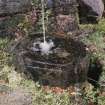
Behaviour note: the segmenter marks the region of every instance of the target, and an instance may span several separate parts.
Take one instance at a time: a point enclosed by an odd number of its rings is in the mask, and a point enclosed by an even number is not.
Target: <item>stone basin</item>
[[[21,71],[19,72],[24,72],[27,76],[27,78],[30,74],[30,76],[33,80],[38,81],[42,84],[45,85],[55,86],[66,87],[77,82],[80,83],[81,83],[85,82],[87,78],[87,74],[89,63],[88,55],[86,51],[86,46],[81,42],[77,40],[75,40],[71,38],[59,38],[55,36],[47,36],[46,38],[47,42],[48,40],[52,40],[53,41],[55,46],[51,49],[51,53],[47,54],[49,55],[44,55],[39,51],[33,51],[32,49],[33,43],[37,41],[38,40],[42,41],[43,39],[43,35],[41,34],[37,34],[32,36],[27,37],[20,41],[14,49],[13,52],[15,55],[14,64],[19,68],[17,69]]]

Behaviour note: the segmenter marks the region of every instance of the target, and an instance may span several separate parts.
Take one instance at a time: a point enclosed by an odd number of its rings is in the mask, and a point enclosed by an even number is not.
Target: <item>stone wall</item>
[[[22,18],[24,21],[24,13],[28,12],[29,11],[30,11],[32,6],[31,5],[31,0],[0,0],[0,36],[4,36],[12,33],[7,33],[9,32],[8,31],[10,32],[12,28],[13,30],[17,24],[18,26],[19,22],[22,22]]]
[[[12,14],[20,12],[24,12],[29,9],[31,4],[31,0],[0,0],[0,16],[3,15],[5,15]]]
[[[52,11],[51,16],[48,17],[50,17],[49,20],[50,21],[49,24],[48,29],[49,33],[54,34],[57,36],[57,35],[59,36],[63,35],[62,36],[67,34],[68,32],[72,32],[78,30],[78,15],[77,17],[78,12],[77,7],[78,5],[76,0],[56,0],[58,1],[54,1],[52,6]]]

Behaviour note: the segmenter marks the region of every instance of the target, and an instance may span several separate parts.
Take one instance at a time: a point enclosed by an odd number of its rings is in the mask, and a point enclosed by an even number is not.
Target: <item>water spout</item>
[[[45,18],[44,20],[45,16],[45,12],[44,5],[44,0],[41,0],[42,10],[42,21],[43,33],[44,43],[46,41],[46,37],[45,28]]]

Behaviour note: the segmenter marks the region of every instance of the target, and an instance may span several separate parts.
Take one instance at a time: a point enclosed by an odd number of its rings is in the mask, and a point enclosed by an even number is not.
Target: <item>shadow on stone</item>
[[[98,61],[100,60],[95,60],[94,62],[90,61],[90,64],[87,76],[88,76],[88,82],[92,84],[95,88],[99,87],[99,83],[98,82],[100,78],[101,74],[103,70],[102,69],[102,64]]]

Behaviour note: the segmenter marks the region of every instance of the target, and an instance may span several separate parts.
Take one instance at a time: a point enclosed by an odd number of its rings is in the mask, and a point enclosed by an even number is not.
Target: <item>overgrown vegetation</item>
[[[89,35],[89,36],[84,38],[83,40],[88,46],[91,53],[91,58],[93,62],[98,59],[102,65],[103,67],[103,72],[101,76],[100,81],[104,81],[105,79],[105,74],[104,76],[105,72],[105,21],[104,23],[105,19],[103,19],[98,23],[100,24],[94,25],[85,25],[85,29],[84,27],[85,30],[87,27],[91,29],[94,28],[95,32],[91,35]]]
[[[96,64],[99,65],[97,64],[102,65],[102,72],[99,77],[99,80],[97,81],[91,80],[95,82],[97,86],[100,86],[96,88],[98,89],[92,89],[92,90],[87,92],[86,98],[89,97],[91,97],[92,101],[97,101],[98,103],[98,105],[104,105],[105,103],[105,93],[104,95],[105,89],[105,82],[104,84],[105,80],[105,19],[101,19],[101,20],[98,24],[92,25],[93,24],[85,25],[84,25],[79,26],[83,29],[87,29],[87,28],[91,30],[92,29],[94,29],[94,33],[92,35],[88,35],[90,36],[84,38],[83,41],[84,42],[86,43],[89,49],[91,57],[90,55],[90,57],[92,62],[91,62],[93,66],[95,66],[94,63],[98,63]],[[94,75],[96,75],[95,73]]]

